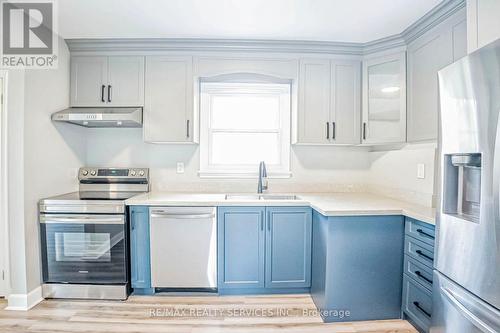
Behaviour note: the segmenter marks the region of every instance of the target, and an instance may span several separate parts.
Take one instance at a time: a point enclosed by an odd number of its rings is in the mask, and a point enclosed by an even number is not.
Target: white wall
[[[427,206],[432,206],[435,200],[434,193],[434,178],[436,154],[436,144],[428,143],[430,144],[418,144],[408,145],[400,149],[384,151],[373,151],[369,153],[371,166],[368,178],[369,190],[387,196]],[[425,168],[425,178],[421,179],[417,178],[417,164],[424,164]]]
[[[296,146],[292,146],[291,163],[292,175],[291,179],[271,179],[269,183],[271,192],[326,192],[367,191],[431,207],[434,199],[434,173],[436,144],[415,144],[401,147],[389,147],[393,150],[385,150],[371,151],[366,147]],[[199,159],[198,145],[171,145],[149,144],[142,142],[142,131],[138,129],[88,129],[87,162],[88,166],[147,167],[151,168],[151,176],[152,190],[160,191],[207,192],[252,192],[256,190],[256,179],[233,180],[225,179],[206,179],[198,177]],[[420,162],[425,165],[425,179],[417,179],[417,166]],[[183,162],[185,166],[185,174],[176,174],[176,162]]]
[[[64,41],[59,39],[59,64],[57,70],[34,70],[26,71],[25,82],[24,155],[24,193],[27,254],[27,263],[28,291],[40,285],[40,259],[39,236],[37,203],[41,198],[77,190],[76,171],[85,161],[85,132],[78,128],[68,128],[64,126],[54,126],[50,118],[51,113],[69,107],[69,51]]]
[[[86,145],[85,132],[80,129],[57,127],[50,121],[50,114],[69,105],[69,52],[64,41],[59,39],[59,68],[52,70],[30,70],[24,71],[12,70],[8,72],[7,112],[8,124],[9,222],[10,264],[10,294],[26,294],[39,286],[41,280],[40,257],[40,243],[37,202],[40,198],[77,190],[76,171],[85,161]]]
[[[169,191],[236,192],[255,191],[257,184],[255,179],[241,180],[202,179],[198,177],[199,161],[198,145],[171,145],[149,144],[142,142],[142,131],[138,129],[88,129],[87,164],[91,166],[124,166],[151,167],[151,180],[153,190]],[[285,192],[289,191],[302,192],[321,192],[345,190],[360,190],[366,182],[366,178],[370,165],[369,161],[368,148],[362,147],[349,148],[333,147],[297,146],[292,148],[291,161],[292,178],[286,179],[270,179],[270,190],[276,192]],[[176,174],[176,162],[185,162],[185,174]]]

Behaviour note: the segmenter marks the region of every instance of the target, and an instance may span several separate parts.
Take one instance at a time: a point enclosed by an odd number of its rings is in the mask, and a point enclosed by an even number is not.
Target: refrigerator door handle
[[[492,316],[488,316],[488,318],[495,327],[493,327],[480,318],[470,310],[467,307],[467,306],[461,303],[454,292],[446,288],[441,287],[441,294],[446,297],[453,306],[466,318],[475,326],[483,332],[488,333],[498,333],[500,329],[500,313],[492,313]],[[497,312],[499,311],[491,309],[492,312]]]

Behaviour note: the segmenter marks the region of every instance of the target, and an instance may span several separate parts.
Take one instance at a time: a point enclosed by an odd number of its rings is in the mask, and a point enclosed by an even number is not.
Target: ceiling
[[[443,0],[206,0],[66,0],[58,1],[59,13],[59,31],[63,38],[230,38],[304,40],[348,42],[367,42],[399,33],[440,3]]]

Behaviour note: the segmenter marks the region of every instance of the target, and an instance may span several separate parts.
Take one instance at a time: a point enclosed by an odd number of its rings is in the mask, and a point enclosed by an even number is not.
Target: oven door
[[[43,280],[46,283],[122,284],[127,282],[127,253],[125,215],[116,215],[40,214],[42,250]]]

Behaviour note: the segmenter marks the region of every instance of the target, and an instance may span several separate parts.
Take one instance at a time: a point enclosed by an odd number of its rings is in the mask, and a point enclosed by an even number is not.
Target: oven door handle
[[[125,224],[125,220],[124,216],[120,215],[116,216],[110,215],[86,215],[84,216],[80,215],[76,216],[62,215],[49,215],[45,214],[40,216],[40,223],[49,224]]]

